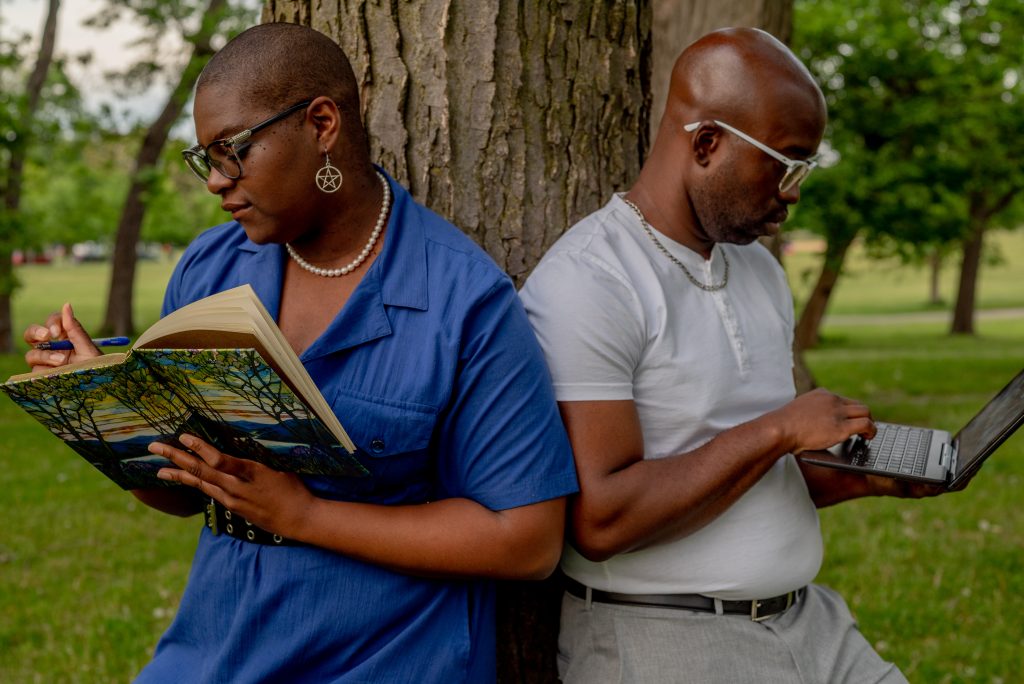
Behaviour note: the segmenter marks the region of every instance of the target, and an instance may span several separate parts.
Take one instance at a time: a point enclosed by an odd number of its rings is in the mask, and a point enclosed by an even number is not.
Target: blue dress
[[[544,360],[510,280],[476,244],[443,219],[413,201],[405,190],[391,181],[394,201],[383,249],[335,320],[300,358],[359,449],[358,457],[374,472],[366,481],[307,477],[306,484],[321,497],[391,504],[406,504],[462,496],[497,511],[568,495],[578,490],[571,451],[558,414]],[[137,682],[209,683],[244,682],[483,682],[495,680],[495,588],[493,580],[437,580],[412,577],[315,547],[268,547],[214,535],[204,526],[178,613]],[[239,223],[231,222],[206,231],[188,247],[168,285],[164,313],[216,292],[249,282],[273,316],[278,314],[286,253],[281,246],[250,243]]]

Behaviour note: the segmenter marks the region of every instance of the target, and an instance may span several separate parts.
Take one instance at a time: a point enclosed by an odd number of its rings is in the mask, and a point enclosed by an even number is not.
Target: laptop
[[[986,460],[1024,421],[1024,369],[954,435],[944,431],[876,421],[877,435],[870,440],[855,436],[826,450],[802,452],[799,457],[803,462],[896,478],[944,485],[946,489],[953,490],[963,487]]]

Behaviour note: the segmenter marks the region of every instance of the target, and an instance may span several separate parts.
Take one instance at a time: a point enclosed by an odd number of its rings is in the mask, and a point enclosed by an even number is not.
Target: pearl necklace
[[[636,204],[623,196],[623,201],[635,212],[644,230],[660,251],[682,270],[690,282],[702,290],[710,292],[721,290],[727,285],[729,274],[729,263],[724,251],[720,251],[724,266],[723,278],[720,284],[702,282],[695,278],[685,265],[672,254],[667,249],[655,236],[649,224]]]
[[[286,243],[285,246],[291,258],[303,269],[319,276],[326,277],[337,277],[347,275],[356,269],[368,258],[382,231],[387,217],[390,206],[391,194],[388,182],[381,172],[377,170],[377,175],[381,183],[383,190],[382,206],[373,231],[367,243],[356,258],[346,266],[333,269],[327,269],[314,266],[301,257],[290,244]]]

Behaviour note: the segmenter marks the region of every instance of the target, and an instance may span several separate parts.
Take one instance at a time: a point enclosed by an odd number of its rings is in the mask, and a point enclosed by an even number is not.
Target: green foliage
[[[1019,106],[1024,89],[1024,53],[1021,49],[1024,20],[1024,0],[989,2],[982,0],[796,0],[794,46],[818,80],[828,100],[831,119],[826,134],[826,145],[837,154],[839,163],[818,173],[803,194],[797,223],[823,235],[831,242],[840,242],[860,232],[879,254],[896,252],[908,258],[918,257],[963,236],[969,227],[972,204],[991,207],[1011,189],[1024,187],[1024,169],[1017,161],[1024,155],[1020,130],[1024,129],[1024,107]],[[1001,225],[1005,225],[1014,214],[1003,209]]]
[[[105,4],[84,24],[97,28],[108,28],[118,21],[127,20],[141,28],[141,34],[130,46],[143,48],[143,56],[136,62],[127,65],[120,71],[108,73],[109,80],[120,92],[133,93],[143,91],[159,79],[175,80],[185,65],[183,61],[168,61],[162,46],[166,35],[181,36],[187,42],[191,42],[200,29],[199,24],[211,0],[106,0]],[[254,0],[228,0],[224,10],[215,20],[225,40],[251,25],[256,20],[258,3]]]
[[[142,241],[165,243],[180,246],[187,244],[201,230],[230,219],[220,208],[219,200],[208,192],[205,185],[197,181],[196,177],[186,168],[181,156],[181,150],[193,144],[178,140],[170,140],[163,150],[158,175],[147,194],[147,210],[142,230]]]
[[[33,155],[26,167],[21,217],[28,228],[18,247],[41,249],[49,245],[89,241],[110,242],[115,232],[126,193],[138,138],[133,135],[123,136],[96,129],[90,131],[80,130],[75,138],[56,138],[46,150]],[[148,211],[142,228],[142,240],[184,246],[201,229],[225,220],[218,203],[192,175],[181,161],[180,150],[188,146],[184,141],[172,140],[165,148],[159,166],[153,170],[146,196]]]
[[[7,182],[6,176],[11,150],[17,139],[22,118],[20,114],[21,100],[20,93],[24,86],[24,52],[29,36],[18,36],[11,38],[0,37],[0,179],[5,187]]]
[[[54,244],[67,244],[90,240],[111,243],[115,234],[134,163],[134,155],[146,130],[118,131],[119,123],[108,106],[95,113],[84,110],[81,94],[67,75],[68,57],[58,53],[51,68],[36,114],[24,124],[21,117],[22,93],[31,62],[27,52],[30,36],[21,35],[0,41],[0,130],[0,174],[6,173],[11,148],[23,140],[29,141],[19,213],[0,213],[0,248],[39,250]],[[188,173],[181,161],[180,151],[191,143],[174,139],[164,148],[159,166],[147,171],[145,200],[149,208],[142,229],[142,240],[184,245],[201,229],[225,220],[214,199]],[[182,65],[173,60],[155,59],[170,30],[187,39],[198,29],[197,20],[208,2],[197,0],[182,2],[166,0],[111,0],[87,23],[96,27],[109,27],[118,19],[131,19],[144,29],[140,43],[151,50],[139,63],[126,65],[126,71],[148,77],[120,79],[123,94],[148,85],[155,76],[174,76]],[[251,0],[228,3],[227,16],[221,25],[229,36],[254,21],[256,4]],[[88,54],[77,58],[88,62]]]

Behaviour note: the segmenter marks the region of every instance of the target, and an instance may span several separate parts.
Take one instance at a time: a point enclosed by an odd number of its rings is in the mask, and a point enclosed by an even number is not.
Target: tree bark
[[[972,215],[970,233],[963,243],[962,252],[962,257],[957,296],[950,330],[951,334],[973,335],[977,277],[980,271],[981,259],[986,222],[980,218]]]
[[[619,0],[581,3],[549,2],[420,0],[416,2],[379,3],[362,0],[267,0],[263,21],[287,21],[311,26],[337,40],[351,60],[361,89],[363,117],[370,135],[373,158],[412,191],[414,198],[450,219],[482,245],[519,286],[548,247],[573,223],[602,206],[614,192],[626,189],[637,176],[649,143],[650,10],[648,0]],[[520,684],[558,681],[555,666],[561,590],[556,579],[538,583],[504,583],[499,591],[498,646],[499,681]]]
[[[932,306],[940,306],[943,302],[941,295],[941,271],[943,259],[942,252],[937,247],[928,258],[929,270],[929,290],[928,303]]]
[[[819,276],[798,320],[794,336],[794,348],[800,351],[816,347],[819,341],[819,331],[834,287],[839,278],[845,257],[856,236],[856,232],[851,232],[842,239],[830,240],[827,246]]]
[[[968,205],[970,231],[964,242],[958,290],[951,326],[951,334],[974,334],[974,320],[977,280],[980,269],[984,235],[992,218],[1007,208],[1019,192],[1024,188],[1010,187],[1001,195],[989,198],[985,193],[977,192],[970,195]]]
[[[651,83],[652,100],[650,122],[650,133],[652,140],[660,124],[668,91],[669,79],[674,62],[683,49],[698,38],[715,29],[738,26],[760,27],[788,45],[792,34],[793,0],[653,0],[653,20],[652,31],[654,46]]]
[[[382,4],[363,0],[267,0],[262,20],[287,21],[312,26],[336,39],[350,58],[363,94],[362,108],[374,159],[411,190],[416,199],[449,219],[479,242],[519,285],[550,244],[570,225],[603,205],[613,192],[625,189],[638,173],[648,142],[650,20],[648,0],[618,0],[594,3],[426,0]]]
[[[16,284],[12,263],[14,241],[20,232],[20,208],[23,171],[32,127],[32,120],[38,107],[44,85],[52,60],[55,46],[57,21],[61,0],[49,0],[48,7],[36,63],[27,80],[23,106],[19,114],[19,124],[15,139],[10,145],[10,154],[5,175],[6,184],[3,190],[4,214],[0,227],[0,306],[0,353],[10,353],[14,351],[13,332],[13,316],[11,300]]]
[[[134,279],[137,261],[137,247],[146,210],[146,194],[156,174],[156,166],[171,129],[177,120],[203,67],[215,51],[210,41],[217,32],[219,21],[226,6],[226,0],[209,0],[198,31],[189,41],[193,44],[192,52],[179,80],[160,113],[147,132],[137,154],[129,188],[118,224],[112,260],[112,269],[105,318],[101,328],[102,334],[131,335],[134,331],[133,309]]]

